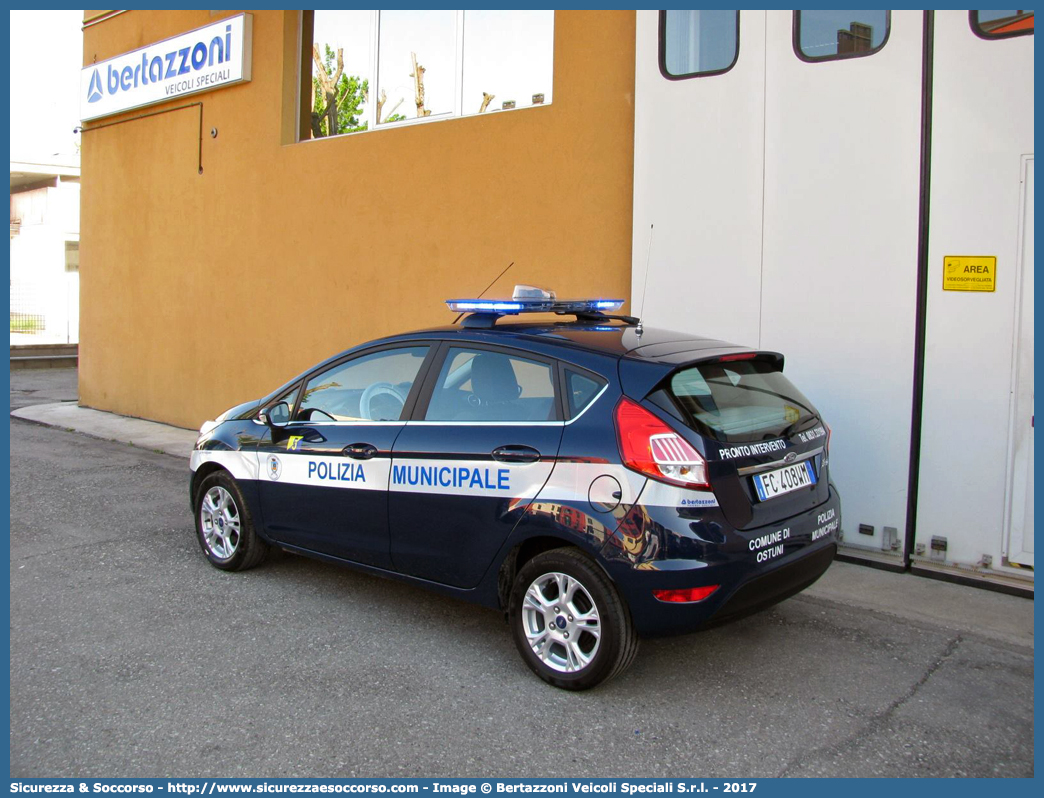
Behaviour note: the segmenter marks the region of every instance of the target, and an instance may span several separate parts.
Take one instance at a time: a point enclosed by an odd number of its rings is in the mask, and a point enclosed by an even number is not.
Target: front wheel
[[[508,617],[517,648],[528,666],[543,680],[561,689],[579,690],[591,688],[621,673],[631,664],[637,651],[638,641],[626,606],[611,582],[600,569],[577,549],[561,548],[539,554],[524,565],[517,575],[510,595]]]
[[[265,558],[269,547],[255,532],[250,514],[236,481],[227,472],[217,471],[204,479],[197,492],[195,517],[198,541],[209,562],[219,569],[233,571],[243,570],[256,566]]]

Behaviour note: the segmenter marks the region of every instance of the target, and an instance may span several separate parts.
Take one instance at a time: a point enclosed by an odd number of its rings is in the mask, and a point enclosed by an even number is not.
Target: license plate
[[[810,460],[805,461],[761,474],[752,476],[760,501],[765,501],[774,497],[816,484],[817,479]]]

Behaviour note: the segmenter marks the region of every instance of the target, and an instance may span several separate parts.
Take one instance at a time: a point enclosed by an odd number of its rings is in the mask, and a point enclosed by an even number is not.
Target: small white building
[[[11,344],[78,343],[79,311],[79,219],[80,173],[79,156],[54,156],[45,163],[10,162],[10,250]]]

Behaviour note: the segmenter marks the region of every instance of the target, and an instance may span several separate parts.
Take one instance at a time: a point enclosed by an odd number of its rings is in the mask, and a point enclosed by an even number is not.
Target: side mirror
[[[270,427],[281,427],[286,425],[290,420],[290,412],[289,405],[285,402],[279,402],[279,403],[261,410],[258,415],[258,420]]]

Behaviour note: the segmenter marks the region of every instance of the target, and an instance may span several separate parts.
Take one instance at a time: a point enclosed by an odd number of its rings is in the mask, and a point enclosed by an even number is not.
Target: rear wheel
[[[539,554],[524,565],[517,575],[509,599],[509,620],[518,650],[529,667],[542,679],[555,686],[572,690],[588,689],[616,676],[630,665],[637,651],[638,642],[627,608],[612,583],[597,566],[577,549],[561,548]]]
[[[249,511],[236,482],[227,472],[217,471],[204,479],[197,493],[195,517],[198,541],[209,562],[217,568],[232,571],[244,570],[258,565],[265,557],[268,551],[268,545],[256,535]]]

